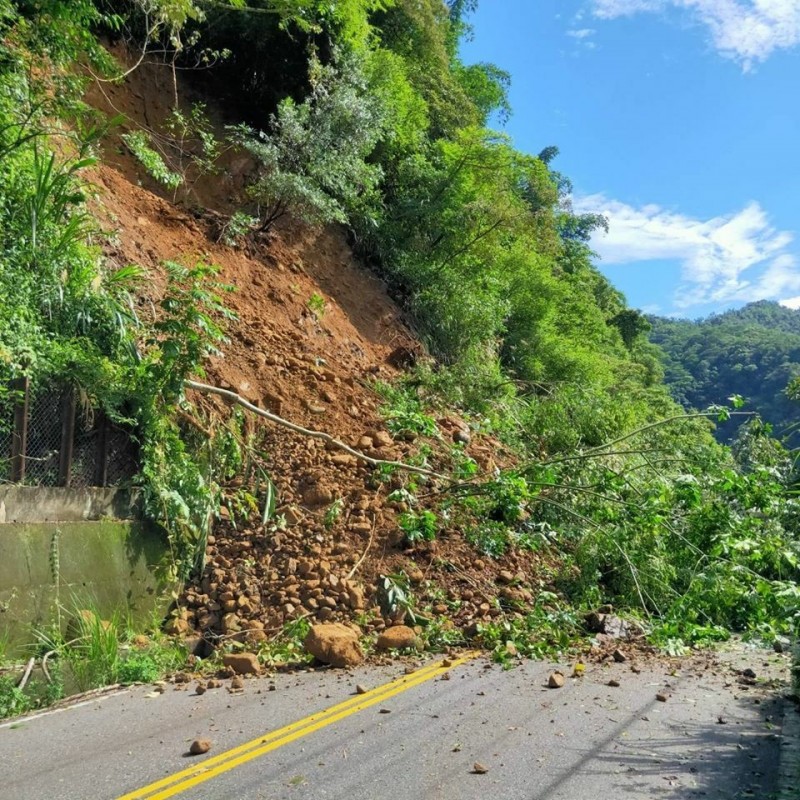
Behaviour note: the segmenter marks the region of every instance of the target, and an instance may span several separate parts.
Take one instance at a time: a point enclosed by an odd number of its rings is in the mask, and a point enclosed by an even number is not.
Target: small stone
[[[620,649],[616,649],[613,654],[613,658],[615,662],[619,663],[623,663],[627,660],[627,656]]]
[[[165,631],[168,635],[177,636],[185,635],[190,629],[189,623],[183,619],[175,617],[170,619],[165,626]]]
[[[303,518],[302,512],[295,506],[289,506],[282,511],[282,512],[288,526],[293,526],[298,524]]]
[[[554,671],[549,675],[548,680],[548,687],[552,689],[555,688],[563,688],[565,681],[564,674],[559,671]]]
[[[356,694],[361,695],[365,694],[369,691],[366,687],[361,684],[357,684],[355,688]]]
[[[235,675],[231,680],[230,687],[229,687],[231,691],[238,691],[243,690],[244,686],[244,682],[242,677],[239,675]]]
[[[488,768],[479,762],[475,762],[473,765],[472,772],[474,774],[485,774],[488,772]]]
[[[207,686],[203,683],[198,681],[195,691],[197,695],[201,695],[205,693],[207,689]]]
[[[508,570],[503,570],[498,574],[497,579],[497,583],[509,584],[513,582],[515,578],[514,574]]]
[[[620,683],[619,681],[615,679],[610,679],[607,684],[609,687],[613,687],[616,688],[620,687]]]
[[[177,684],[182,684],[190,682],[191,677],[188,673],[182,672],[177,672],[173,677],[173,682]]]
[[[656,700],[660,702],[667,702],[669,696],[666,693],[660,692],[656,694]]]
[[[385,447],[393,447],[394,441],[389,433],[385,431],[378,431],[372,435],[372,442],[375,448],[379,449]]]
[[[776,653],[781,653],[788,652],[791,643],[789,638],[782,636],[777,636],[773,643],[773,648]]]
[[[463,444],[468,445],[471,441],[471,436],[469,430],[463,428],[459,428],[454,431],[452,437],[454,442]]]
[[[592,633],[603,633],[605,630],[605,615],[598,612],[591,612],[586,614],[584,618],[587,630]]]
[[[199,755],[207,753],[211,748],[212,744],[209,739],[195,739],[190,746],[189,751],[191,755]]]

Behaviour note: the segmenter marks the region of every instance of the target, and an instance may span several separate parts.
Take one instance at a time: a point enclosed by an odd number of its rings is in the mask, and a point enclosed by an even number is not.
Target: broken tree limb
[[[453,482],[453,478],[434,471],[397,461],[374,458],[347,445],[324,432],[316,430],[304,428],[270,412],[264,410],[246,400],[235,392],[187,379],[184,383],[185,387],[202,393],[217,395],[277,425],[305,436],[322,440],[359,460],[376,467],[384,466],[448,482]]]
[[[17,687],[20,691],[24,689],[27,683],[30,676],[35,663],[35,658],[31,657],[27,663],[24,673]]]

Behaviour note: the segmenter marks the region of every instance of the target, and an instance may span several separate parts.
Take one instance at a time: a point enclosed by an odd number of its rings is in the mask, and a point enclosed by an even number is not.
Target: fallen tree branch
[[[372,545],[377,519],[374,515],[368,541],[364,552],[346,576],[346,580],[351,580],[359,568],[366,558],[369,551]]]
[[[31,657],[28,662],[25,669],[24,673],[17,687],[19,690],[23,690],[27,683],[35,663],[35,658]]]
[[[448,482],[454,482],[453,478],[437,472],[398,461],[385,460],[371,457],[351,447],[322,431],[304,428],[270,412],[264,410],[247,401],[237,393],[217,387],[186,379],[184,386],[202,393],[218,395],[275,424],[302,435],[322,440],[359,460],[376,467],[384,466]]]

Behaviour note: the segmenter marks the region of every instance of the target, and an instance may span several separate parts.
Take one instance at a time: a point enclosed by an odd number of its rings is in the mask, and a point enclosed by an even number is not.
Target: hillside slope
[[[662,348],[666,381],[675,399],[687,408],[703,409],[713,404],[725,405],[731,395],[739,394],[746,400],[745,410],[758,412],[765,421],[773,424],[779,434],[797,421],[797,405],[787,397],[785,390],[790,381],[800,374],[800,311],[792,310],[770,301],[760,301],[735,310],[696,321],[650,318],[652,326],[650,340]],[[734,436],[739,422],[729,422],[719,426],[718,435],[723,442]]]
[[[268,236],[250,237],[241,249],[218,242],[219,214],[209,210],[191,213],[165,196],[138,185],[136,165],[114,141],[105,143],[108,160],[92,176],[99,191],[98,211],[115,231],[106,255],[118,264],[139,263],[152,277],[138,302],[141,315],[154,308],[164,289],[163,261],[202,261],[219,267],[219,279],[235,288],[224,300],[238,317],[226,327],[229,340],[222,355],[210,359],[205,380],[304,427],[321,430],[382,460],[412,460],[423,449],[431,450],[427,462],[433,469],[449,465],[454,434],[469,441],[462,451],[488,475],[508,455],[498,442],[467,431],[466,422],[449,414],[440,419],[434,436],[414,441],[392,440],[380,410],[384,402],[372,387],[376,380],[391,381],[401,375],[396,365],[425,353],[379,279],[358,263],[337,227],[318,229],[287,220]],[[195,629],[209,641],[243,631],[252,642],[261,641],[295,618],[364,620],[368,629],[381,630],[386,623],[377,606],[379,576],[406,573],[419,612],[461,628],[500,614],[499,594],[506,605],[531,600],[544,583],[538,557],[530,553],[509,554],[498,559],[484,559],[455,531],[442,531],[436,542],[403,543],[397,519],[408,505],[386,499],[405,484],[401,476],[377,482],[372,470],[321,442],[250,420],[246,426],[277,492],[277,515],[282,529],[270,532],[255,521],[232,525],[227,507],[208,542],[206,569],[186,588],[169,629],[184,632]],[[114,107],[133,114],[157,105],[158,81],[144,71],[114,90]],[[230,414],[222,402],[195,396],[213,420],[226,420]],[[315,297],[324,299],[324,310],[312,310],[308,301]]]

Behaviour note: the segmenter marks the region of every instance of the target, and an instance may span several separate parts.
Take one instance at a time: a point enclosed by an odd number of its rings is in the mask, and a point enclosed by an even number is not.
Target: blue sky
[[[534,153],[551,144],[561,149],[554,167],[573,179],[575,209],[605,213],[611,225],[610,234],[596,236],[592,244],[601,257],[597,264],[635,307],[654,313],[699,317],[766,297],[800,308],[800,0],[482,0],[473,18],[474,38],[462,46],[465,62],[491,61],[511,73],[513,116],[505,128],[520,149]]]

